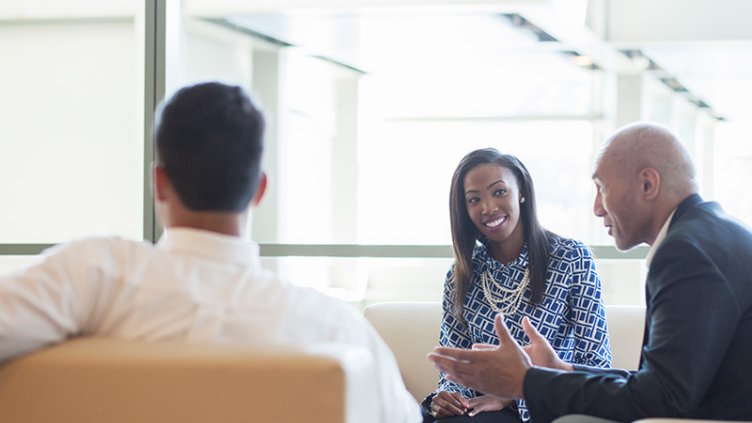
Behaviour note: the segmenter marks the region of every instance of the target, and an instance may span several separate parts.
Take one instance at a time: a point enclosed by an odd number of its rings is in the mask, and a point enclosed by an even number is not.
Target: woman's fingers
[[[464,414],[467,409],[467,404],[466,402],[460,393],[454,392],[441,391],[433,398],[431,407],[435,417],[443,417]]]

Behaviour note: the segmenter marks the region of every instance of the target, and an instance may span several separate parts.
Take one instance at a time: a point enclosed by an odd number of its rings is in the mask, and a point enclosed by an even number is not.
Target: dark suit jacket
[[[672,219],[666,237],[656,252],[649,269],[646,284],[647,316],[640,368],[635,372],[611,370],[606,371],[577,367],[575,372],[560,372],[533,367],[529,370],[524,380],[524,395],[534,423],[546,422],[565,414],[586,414],[624,422],[649,417],[675,417],[735,420],[752,420],[752,234],[748,228],[726,215],[717,203],[705,202],[697,195],[691,195],[679,205]]]

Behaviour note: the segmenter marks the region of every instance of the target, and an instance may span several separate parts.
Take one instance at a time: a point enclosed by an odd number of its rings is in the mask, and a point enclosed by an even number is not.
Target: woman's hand
[[[459,415],[464,415],[467,411],[469,406],[467,400],[463,397],[461,393],[457,392],[440,391],[432,400],[430,409],[432,414],[436,418],[441,418]]]
[[[469,408],[468,416],[472,417],[481,412],[501,410],[510,404],[511,400],[502,399],[487,395],[483,395],[468,400]]]

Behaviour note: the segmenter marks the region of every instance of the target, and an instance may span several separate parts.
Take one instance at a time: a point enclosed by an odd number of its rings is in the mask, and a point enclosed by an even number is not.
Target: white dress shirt
[[[379,374],[382,422],[417,422],[421,420],[418,406],[403,384],[393,355],[373,329],[359,313],[346,304],[311,289],[295,286],[279,279],[272,273],[260,267],[257,245],[237,238],[210,232],[181,228],[166,231],[157,245],[114,238],[97,238],[81,240],[51,248],[36,262],[0,279],[0,361],[76,335],[101,335],[130,340],[177,340],[193,343],[300,346],[318,342],[332,342],[366,347],[372,352]]]
[[[646,257],[646,266],[649,268],[656,253],[666,236],[671,222],[676,210],[675,208],[670,214],[662,226],[652,245],[650,247],[648,253]]]

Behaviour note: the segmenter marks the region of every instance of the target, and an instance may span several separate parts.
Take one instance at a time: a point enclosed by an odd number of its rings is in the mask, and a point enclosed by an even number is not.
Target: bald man
[[[752,420],[752,247],[752,234],[747,227],[725,214],[717,203],[703,201],[697,193],[694,167],[689,155],[672,131],[656,124],[638,123],[620,129],[607,140],[597,161],[593,179],[597,188],[593,211],[601,219],[620,250],[627,250],[643,243],[651,245],[647,258],[649,270],[646,283],[647,318],[639,370],[634,372],[612,369],[594,369],[562,363],[551,348],[529,323],[525,326],[532,343],[523,349],[509,335],[501,316],[497,316],[496,327],[501,342],[498,347],[478,346],[473,351],[438,347],[428,358],[452,380],[496,397],[525,399],[533,421],[539,423],[574,414],[599,417],[569,416],[559,421],[630,421],[650,417],[674,417],[737,420]]]

